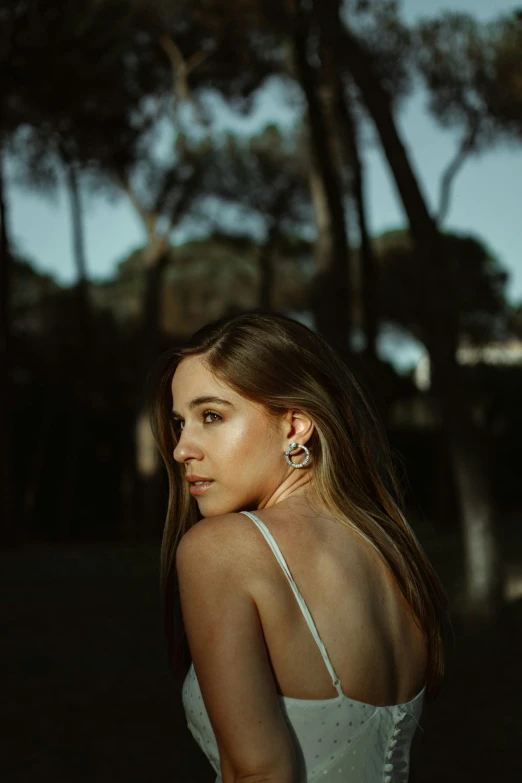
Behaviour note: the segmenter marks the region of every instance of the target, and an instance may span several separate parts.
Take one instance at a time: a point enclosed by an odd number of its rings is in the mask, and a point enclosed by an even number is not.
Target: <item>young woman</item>
[[[186,345],[163,356],[154,375],[151,424],[169,476],[169,501],[162,548],[162,579],[172,671],[183,682],[182,699],[190,731],[217,773],[216,783],[245,781],[279,783],[405,783],[408,778],[410,745],[426,698],[435,696],[443,676],[442,625],[446,601],[440,582],[402,513],[399,489],[384,431],[348,367],[322,338],[292,318],[255,311],[217,320],[201,328]]]

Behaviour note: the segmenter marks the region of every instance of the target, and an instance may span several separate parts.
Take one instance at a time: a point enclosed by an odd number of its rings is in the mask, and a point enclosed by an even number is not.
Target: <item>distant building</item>
[[[522,341],[516,338],[511,338],[502,342],[488,343],[481,346],[477,346],[462,344],[457,350],[457,362],[462,365],[473,365],[479,363],[494,365],[522,365]],[[424,351],[413,370],[413,380],[418,389],[422,391],[428,391],[431,385],[431,363],[427,351]]]

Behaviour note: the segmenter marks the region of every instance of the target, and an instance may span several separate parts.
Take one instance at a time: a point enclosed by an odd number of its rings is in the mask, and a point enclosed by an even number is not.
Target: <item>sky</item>
[[[473,235],[481,239],[499,260],[510,276],[506,291],[510,302],[522,301],[522,144],[518,147],[497,146],[468,160],[455,181],[451,206],[443,229]],[[72,240],[69,203],[63,188],[53,197],[32,193],[8,181],[9,225],[16,249],[40,271],[50,273],[62,284],[69,285],[76,279],[72,258]],[[86,204],[86,240],[88,273],[91,280],[109,279],[114,273],[118,262],[145,240],[144,229],[127,198],[123,196],[113,203],[102,197],[90,197]],[[404,104],[397,119],[427,200],[434,211],[437,205],[441,173],[454,154],[458,140],[457,134],[441,129],[426,111],[426,93],[419,89]],[[406,224],[405,218],[383,155],[375,144],[367,149],[366,159],[370,230],[374,234]],[[455,0],[451,3],[433,0],[428,4],[420,0],[402,0],[401,6],[404,19],[411,23],[423,16],[434,16],[445,10],[470,12],[483,21],[522,6],[522,1],[496,0]],[[247,122],[239,123],[222,111],[215,129],[253,130],[269,122],[284,124],[294,119],[291,108],[283,110],[274,90],[259,100],[255,116]],[[407,365],[419,351],[413,346],[409,352],[405,343],[402,353]]]

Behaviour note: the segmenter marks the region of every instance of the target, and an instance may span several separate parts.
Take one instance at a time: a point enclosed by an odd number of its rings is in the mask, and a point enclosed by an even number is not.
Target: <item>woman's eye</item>
[[[204,423],[210,424],[222,418],[219,414],[211,411],[206,411],[202,414],[203,420],[204,418]],[[182,431],[184,423],[181,419],[176,419],[173,421],[174,431],[178,434]],[[209,421],[205,421],[209,416],[213,417],[217,417],[217,419],[213,419]]]
[[[203,415],[204,419],[205,418],[208,416],[216,416],[218,420],[222,417],[218,414],[214,412],[210,411],[206,411]],[[213,423],[214,419],[213,421],[207,422],[205,423]]]

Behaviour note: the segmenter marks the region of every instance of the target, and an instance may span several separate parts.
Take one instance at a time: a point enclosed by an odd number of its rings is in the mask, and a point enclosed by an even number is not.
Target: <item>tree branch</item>
[[[196,190],[199,182],[199,175],[200,171],[197,166],[196,168],[187,182],[180,197],[174,206],[169,221],[168,228],[165,234],[166,237],[169,237],[175,227],[178,223],[185,212],[186,212]]]
[[[187,61],[185,61],[179,48],[169,35],[164,34],[159,37],[159,42],[171,63],[173,74],[173,91],[175,99],[179,101],[185,101],[190,99],[190,92],[188,86],[188,77],[190,73],[210,56],[211,51],[205,52],[202,51],[194,53]]]
[[[154,239],[155,233],[156,215],[146,210],[139,200],[129,181],[119,173],[115,175],[117,180],[122,188],[128,195],[129,199],[143,221],[149,242],[152,243]]]
[[[443,223],[449,210],[451,190],[455,177],[469,155],[474,150],[478,131],[478,124],[476,121],[462,140],[455,155],[448,165],[442,176],[441,181],[439,207],[437,221],[439,226]]]

